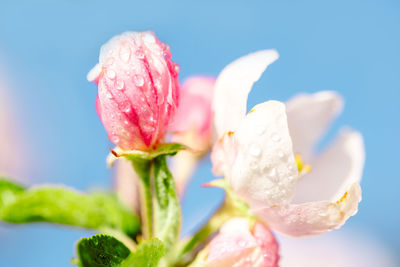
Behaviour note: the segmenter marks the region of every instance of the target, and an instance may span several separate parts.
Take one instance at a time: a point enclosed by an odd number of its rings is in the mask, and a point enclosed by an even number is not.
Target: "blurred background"
[[[82,190],[113,187],[112,172],[104,162],[111,145],[95,111],[96,86],[86,81],[86,73],[97,63],[100,46],[113,36],[127,30],[153,30],[161,40],[169,43],[174,59],[181,67],[180,80],[194,74],[217,75],[226,64],[247,53],[266,48],[276,48],[281,55],[279,60],[270,67],[256,85],[249,98],[248,108],[260,102],[272,99],[284,101],[300,92],[313,92],[321,90],[336,90],[344,96],[346,103],[344,111],[323,142],[328,142],[342,125],[348,125],[362,132],[365,139],[367,158],[362,184],[363,198],[357,215],[351,218],[342,229],[321,237],[294,240],[280,237],[284,261],[298,259],[297,266],[314,255],[326,263],[344,257],[344,261],[333,266],[400,266],[400,261],[396,252],[400,252],[400,214],[398,205],[400,182],[399,172],[400,99],[400,2],[392,0],[314,1],[188,1],[105,1],[95,0],[22,1],[1,0],[0,7],[0,172],[27,184],[44,183],[66,184]],[[69,262],[74,254],[74,244],[81,237],[93,234],[86,231],[39,224],[17,226],[0,224],[0,266],[70,266]],[[188,233],[202,221],[204,215],[211,214],[223,196],[220,190],[200,187],[201,184],[212,179],[210,160],[206,157],[201,164],[186,193],[183,205],[184,220],[183,233]],[[299,255],[289,254],[301,248],[308,249],[308,254]],[[360,264],[356,257],[371,259]],[[342,263],[354,260],[350,265]]]

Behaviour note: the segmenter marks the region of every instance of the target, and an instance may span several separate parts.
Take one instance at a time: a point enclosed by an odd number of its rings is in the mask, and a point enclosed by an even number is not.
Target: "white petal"
[[[273,63],[279,56],[275,50],[262,50],[242,57],[234,61],[224,68],[217,79],[215,86],[213,105],[214,117],[214,125],[216,129],[217,138],[221,137],[224,132],[237,130],[236,129],[241,120],[245,117],[247,104],[247,97],[253,85],[261,76],[269,64]]]
[[[97,79],[101,73],[102,69],[102,66],[100,64],[96,64],[89,72],[87,75],[87,79],[90,83],[91,82]]]
[[[337,202],[321,201],[323,202],[312,202],[300,204],[292,204],[284,206],[278,206],[256,210],[252,211],[262,219],[273,229],[287,235],[296,236],[300,236],[320,234],[342,226],[348,218],[356,213],[358,209],[358,204],[361,200],[361,189],[358,183],[354,183],[350,188]]]
[[[288,203],[294,196],[298,173],[292,149],[292,143],[289,134],[285,109],[285,105],[277,101],[270,101],[257,105],[245,118],[234,135],[237,152],[230,179],[231,186],[240,197],[253,208],[268,207],[272,205],[279,205]]]
[[[340,95],[331,91],[322,91],[312,94],[301,94],[290,99],[286,104],[289,128],[293,143],[294,152],[300,154],[306,162],[310,160],[314,148],[325,132],[328,128],[328,127],[341,111],[343,107],[343,101]]]
[[[296,195],[294,199],[294,203],[300,203],[325,200],[333,201],[341,197],[351,185],[356,182],[360,182],[363,170],[365,157],[364,145],[362,136],[358,131],[342,130],[335,142],[328,147],[321,155],[317,157],[311,163],[311,172],[307,174],[298,182]]]

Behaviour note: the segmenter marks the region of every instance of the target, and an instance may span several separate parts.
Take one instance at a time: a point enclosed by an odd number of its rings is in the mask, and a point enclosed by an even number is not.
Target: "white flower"
[[[348,218],[356,213],[361,197],[360,181],[364,162],[364,147],[362,137],[358,132],[344,129],[334,143],[317,156],[313,153],[315,146],[331,122],[339,113],[343,105],[341,97],[333,92],[322,92],[297,96],[285,104],[277,101],[268,101],[257,105],[246,115],[247,97],[254,82],[258,80],[265,68],[279,57],[275,50],[264,50],[243,57],[228,65],[222,72],[216,82],[213,108],[216,133],[220,140],[214,145],[212,156],[214,171],[217,175],[224,175],[237,195],[249,205],[252,212],[276,230],[289,235],[296,236],[319,234],[341,226]],[[302,156],[304,162],[312,166],[312,172],[307,172],[306,167],[299,171],[302,164],[298,155]]]

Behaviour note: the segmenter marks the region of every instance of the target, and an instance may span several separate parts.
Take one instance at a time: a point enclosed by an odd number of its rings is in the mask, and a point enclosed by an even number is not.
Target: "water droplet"
[[[120,50],[119,55],[122,61],[127,62],[129,61],[131,55],[131,51],[129,47],[127,45],[123,45],[125,46],[122,46]]]
[[[143,76],[138,74],[139,75],[134,75],[133,80],[136,86],[140,87],[144,85],[144,80]]]
[[[114,58],[112,57],[110,57],[106,60],[105,65],[112,65],[114,62]]]
[[[256,170],[258,166],[256,162],[255,161],[251,161],[253,162],[250,162],[250,168],[254,170],[255,168]]]
[[[175,73],[177,76],[180,70],[180,66],[176,63],[175,62],[174,69]]]
[[[140,59],[144,59],[145,56],[144,53],[141,49],[138,49],[135,53],[136,57]]]
[[[278,134],[274,133],[272,135],[271,133],[271,138],[274,142],[278,142],[282,139],[281,138]]]
[[[152,116],[151,115],[149,119],[152,123],[154,121],[154,117]]]
[[[111,139],[112,142],[116,144],[120,141],[120,140],[118,136],[112,136]]]
[[[285,154],[281,151],[278,152],[278,157],[280,158],[284,158]]]
[[[107,92],[106,95],[107,98],[112,99],[113,97],[111,93],[109,92]]]
[[[107,69],[106,73],[108,78],[113,79],[117,76],[116,75],[115,71],[111,69]]]
[[[170,46],[166,43],[163,43],[165,50],[168,51],[170,50]]]
[[[253,157],[258,157],[261,153],[261,149],[260,147],[256,145],[252,145],[250,148],[250,155],[255,156]]]
[[[126,107],[122,110],[126,113],[129,113],[131,111],[131,107],[129,106]]]
[[[124,87],[125,85],[123,80],[118,80],[115,85],[116,89],[120,90],[124,89]]]
[[[128,125],[129,123],[129,121],[128,120],[124,120],[124,124]]]

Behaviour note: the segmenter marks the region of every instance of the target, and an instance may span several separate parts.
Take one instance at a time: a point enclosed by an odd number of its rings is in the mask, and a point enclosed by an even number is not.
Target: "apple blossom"
[[[152,32],[126,32],[109,40],[101,49],[98,63],[88,74],[88,80],[98,84],[98,96],[96,100],[96,109],[111,141],[122,149],[129,150],[149,150],[162,141],[173,118],[179,99],[178,68],[176,64],[171,61],[171,54],[167,46],[160,41]]]
[[[244,218],[233,218],[226,222],[221,228],[219,232],[210,242],[207,248],[208,254],[205,260],[205,266],[214,267],[247,267],[273,267],[278,266],[279,256],[279,247],[274,236],[269,229],[259,222],[253,223]]]
[[[215,78],[206,76],[194,76],[189,78],[182,84],[180,94],[180,105],[170,130],[172,133],[172,141],[184,144],[197,152],[182,151],[172,159],[172,168],[178,191],[182,195],[184,189],[187,182],[191,176],[198,162],[206,153],[211,148],[212,142],[212,110],[211,108]]]
[[[215,173],[226,177],[235,193],[250,206],[251,212],[263,220],[273,229],[292,236],[319,234],[341,226],[348,218],[356,213],[361,197],[360,181],[364,162],[364,148],[361,134],[352,130],[343,130],[335,142],[319,155],[313,154],[314,147],[327,127],[342,107],[342,99],[334,92],[324,92],[296,97],[286,104],[276,101],[270,101],[257,105],[246,115],[247,96],[254,82],[257,81],[268,65],[279,57],[275,50],[264,50],[243,57],[227,66],[217,79],[213,107],[215,116],[214,121],[218,136],[222,137],[213,148],[212,157]],[[312,166],[312,171],[307,174],[307,169],[299,170],[301,164],[297,152]]]

